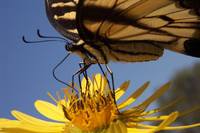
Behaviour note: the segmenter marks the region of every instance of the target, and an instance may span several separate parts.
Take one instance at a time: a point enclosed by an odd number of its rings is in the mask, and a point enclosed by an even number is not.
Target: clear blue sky
[[[0,17],[1,15],[0,24],[0,117],[5,117],[10,118],[10,110],[17,109],[30,114],[36,115],[33,104],[36,99],[50,100],[46,94],[47,92],[51,92],[53,94],[65,86],[57,82],[52,76],[51,69],[67,54],[64,48],[64,44],[57,42],[26,46],[21,39],[23,34],[30,39],[36,39],[36,30],[39,28],[44,34],[49,35],[59,36],[59,35],[48,22],[45,12],[43,0],[2,0],[0,6]],[[157,61],[144,63],[130,63],[126,64],[116,63],[109,63],[115,75],[115,81],[117,86],[124,81],[130,79],[131,81],[131,88],[132,90],[141,85],[146,81],[151,81],[151,86],[144,96],[150,95],[155,88],[166,82],[180,69],[192,66],[194,63],[199,61],[199,59],[190,57],[172,52],[166,51],[163,57]],[[57,75],[64,80],[70,81],[72,73],[77,69],[78,63],[81,60],[76,56],[71,56],[68,61],[63,64],[59,69]],[[95,69],[98,66],[93,66],[90,70],[90,72],[99,71]]]

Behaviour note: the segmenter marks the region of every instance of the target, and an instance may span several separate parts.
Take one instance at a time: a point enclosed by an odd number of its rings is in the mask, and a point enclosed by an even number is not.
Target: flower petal
[[[159,108],[154,109],[147,111],[146,111],[142,113],[141,112],[141,116],[145,116],[157,113],[168,109],[174,106],[183,101],[183,98],[178,98],[170,102],[164,106],[163,106]]]
[[[180,113],[179,117],[185,116],[193,112],[198,111],[200,110],[200,106],[195,106],[197,107],[191,107],[191,108]]]
[[[93,81],[94,89],[95,90],[97,90],[101,92],[102,95],[104,91],[107,85],[108,85],[107,82],[106,78],[104,77],[100,74],[96,74],[94,77]]]
[[[158,127],[158,128],[155,129],[155,131],[159,131],[162,130],[176,120],[179,114],[178,112],[174,112],[170,114],[167,119],[162,122]]]
[[[68,121],[66,117],[65,119],[64,113],[61,107],[60,109],[59,107],[52,104],[48,102],[40,100],[38,100],[35,102],[35,106],[37,110],[37,111],[46,117],[53,120],[62,122],[66,122]]]
[[[20,122],[16,120],[2,119],[0,119],[0,129],[3,128],[15,128],[19,126],[20,124]]]
[[[106,133],[115,133],[114,124],[112,123],[111,122],[107,130],[106,129]]]
[[[123,122],[119,120],[116,121],[111,123],[110,124],[108,128],[109,129],[105,129],[106,132],[104,133],[127,133],[127,128]]]
[[[118,109],[122,109],[131,104],[142,94],[149,85],[150,82],[147,82],[145,83],[139,88],[130,96],[125,100],[121,103],[119,104],[118,105]]]
[[[172,126],[168,127],[168,126],[163,129],[164,130],[180,130],[192,128],[196,127],[200,127],[200,123],[196,123],[194,124],[182,126]],[[137,123],[137,127],[140,128],[144,128],[155,129],[158,127],[156,126],[152,126],[144,124],[141,124]]]
[[[163,95],[163,93],[167,91],[170,87],[170,83],[167,83],[162,86],[157,90],[156,91],[156,92],[144,101],[138,106],[137,107],[137,108],[141,108],[141,111],[144,111],[150,104],[161,96]]]
[[[154,121],[162,121],[168,119],[169,116],[165,115],[167,116],[159,116],[145,117],[140,117],[128,116],[130,117],[128,121],[127,120],[127,124],[132,125],[128,123],[131,122],[129,123],[136,122],[141,122]],[[134,124],[133,127],[135,126]]]
[[[43,128],[45,127],[29,127],[29,125],[23,125],[27,127],[17,128],[6,128],[2,130],[2,132],[0,130],[0,133],[59,133],[63,133],[63,130],[52,130],[51,128],[49,129],[44,128],[46,129]]]
[[[81,82],[81,86],[82,90],[83,93],[90,92],[88,93],[93,94],[94,91],[93,84],[89,77],[88,78],[87,80],[85,77],[84,77]],[[88,90],[90,91],[87,91]]]
[[[123,83],[119,88],[115,90],[115,99],[118,100],[122,97],[128,88],[130,84],[130,81],[127,81]]]
[[[142,127],[147,129],[142,129],[138,128],[138,127],[137,123],[135,128],[127,128],[128,132],[129,133],[153,133],[157,132],[161,130],[163,130],[169,125],[173,122],[175,121],[178,116],[178,112],[173,112],[175,113],[171,113],[168,117],[168,118],[163,121],[159,126],[152,126]]]
[[[121,133],[127,133],[127,129],[126,125],[122,122],[123,121],[117,120],[115,128],[117,128],[115,129],[119,131],[119,129]]]
[[[8,129],[4,129],[1,131],[0,132],[1,133],[36,133],[34,132],[29,131],[16,128],[10,128]]]
[[[143,129],[131,128],[127,128],[127,133],[153,133],[153,130],[151,129]]]
[[[38,133],[61,133],[59,132],[63,131],[64,127],[50,127],[42,125],[40,126],[36,124],[34,125],[24,122],[15,120],[1,119],[0,122],[0,132],[7,133],[35,133],[33,132]]]
[[[63,123],[50,122],[42,120],[41,120],[26,114],[18,111],[16,111],[15,110],[11,112],[14,117],[21,122],[27,123],[28,124],[37,125],[51,127],[63,127],[66,125]]]
[[[170,127],[165,127],[164,130],[180,130],[192,128],[196,127],[200,127],[200,123],[196,123],[194,124],[182,126],[176,126],[172,127],[174,126]]]

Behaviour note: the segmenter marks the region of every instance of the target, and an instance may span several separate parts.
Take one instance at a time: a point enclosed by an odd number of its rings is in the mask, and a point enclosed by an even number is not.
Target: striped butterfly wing
[[[50,22],[58,32],[62,34],[65,37],[75,42],[78,42],[80,39],[76,26],[76,19],[75,21],[76,13],[76,1],[66,0],[45,0],[45,3],[47,15]]]
[[[79,33],[84,40],[88,41],[91,47],[98,47],[106,56],[108,60],[126,61],[128,62],[141,61],[152,60],[156,59],[161,56],[164,48],[190,55],[200,57],[200,18],[197,13],[199,10],[199,6],[194,7],[189,5],[187,5],[188,1],[180,0],[119,0],[79,0],[79,6],[77,10],[77,18]],[[197,1],[193,0],[194,4]],[[196,10],[191,10],[190,8],[194,9]],[[99,43],[100,40],[103,43]],[[191,3],[192,0],[188,2]]]

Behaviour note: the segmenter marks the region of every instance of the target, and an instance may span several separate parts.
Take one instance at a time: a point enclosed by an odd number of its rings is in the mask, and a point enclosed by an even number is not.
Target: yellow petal
[[[143,124],[133,122],[129,124],[128,123],[129,128],[133,128],[144,129],[156,129],[157,127],[158,126],[154,126]]]
[[[127,133],[153,133],[153,130],[151,129],[143,129],[131,128],[127,128]]]
[[[118,105],[118,109],[122,109],[131,104],[143,93],[148,86],[150,82],[147,82],[144,84],[139,88],[130,96],[128,98]]]
[[[139,122],[152,121],[160,121],[164,120],[168,118],[168,116],[161,116],[147,117],[138,117],[130,116],[130,117],[129,121],[132,122]]]
[[[114,124],[112,123],[111,122],[107,130],[106,129],[106,133],[115,133]]]
[[[183,98],[178,98],[170,102],[164,106],[159,108],[154,109],[141,113],[141,116],[145,116],[160,112],[168,109],[174,106],[183,101]]]
[[[193,112],[198,111],[200,110],[200,106],[195,106],[197,107],[192,107],[189,109],[180,113],[179,117],[185,116]]]
[[[83,93],[90,92],[88,93],[93,94],[94,91],[93,84],[89,77],[87,79],[84,77],[81,82],[82,91]],[[89,91],[88,92],[88,90],[89,90]]]
[[[165,128],[173,122],[175,121],[175,120],[178,116],[178,112],[173,112],[175,113],[171,113],[168,117],[168,118],[163,121],[159,126],[152,126],[142,127],[147,129],[142,129],[138,128],[138,125],[136,124],[137,126],[134,128],[127,128],[128,132],[129,133],[154,133],[160,131],[165,129],[163,128]]]
[[[19,128],[13,128],[3,129],[2,132],[0,130],[0,133],[59,133],[63,133],[63,130],[56,130],[48,129],[50,130],[46,129],[44,131],[43,127],[35,127],[33,128],[32,126],[32,129],[30,129],[26,127],[22,128],[23,129]],[[25,124],[24,126],[26,126]]]
[[[142,108],[142,110],[145,110],[151,103],[157,99],[162,95],[165,93],[163,92],[166,92],[170,87],[170,83],[167,83],[162,86],[157,90],[156,91],[155,93],[148,98],[138,106],[138,108]]]
[[[120,133],[127,133],[127,127],[126,126],[122,121],[118,120],[117,121],[115,125],[115,129],[118,131],[120,131]]]
[[[130,81],[127,81],[123,83],[119,88],[115,90],[115,99],[118,100],[122,97],[128,88],[129,87]]]
[[[98,90],[102,93],[100,94],[103,94],[104,90],[105,89],[107,85],[107,81],[105,77],[104,77],[100,74],[96,74],[93,80],[94,90]]]
[[[15,128],[19,126],[20,124],[20,122],[16,120],[2,119],[0,119],[0,129],[3,128]]]
[[[63,133],[83,133],[83,131],[81,129],[77,128],[76,127],[72,125],[68,125],[68,128],[64,130],[66,131],[62,132]]]
[[[0,131],[8,133],[8,132],[10,133],[11,132],[15,133],[21,131],[20,133],[23,132],[27,132],[27,133],[31,132],[42,133],[58,133],[63,130],[64,127],[50,127],[42,125],[43,126],[36,125],[38,124],[33,125],[29,123],[24,122],[15,120],[4,120],[6,119],[2,120],[1,118],[0,123]]]
[[[163,129],[164,130],[180,130],[192,128],[196,127],[200,127],[200,123],[196,123],[194,124],[182,126],[174,126],[168,127],[168,126]],[[156,126],[152,126],[144,124],[142,124],[136,123],[138,124],[134,123],[133,124],[132,123],[133,127],[138,128],[142,128],[155,129],[158,127]]]
[[[179,114],[178,112],[174,112],[170,114],[167,119],[162,122],[158,127],[158,128],[155,129],[155,131],[159,131],[162,130],[173,122],[175,121]]]
[[[33,132],[25,130],[14,128],[10,128],[12,129],[4,129],[1,131],[0,132],[1,133],[36,133],[34,132]]]
[[[106,128],[105,131],[102,132],[109,133],[127,133],[127,128],[124,123],[119,120],[118,120],[114,122],[111,122],[107,130]]]
[[[31,116],[18,111],[13,111],[11,112],[14,117],[21,122],[23,122],[29,124],[38,125],[47,127],[51,126],[49,127],[63,127],[66,125],[63,123],[50,122],[42,120],[41,120]]]
[[[52,104],[48,102],[40,100],[38,100],[35,102],[35,106],[37,110],[37,111],[46,117],[53,120],[62,122],[66,122],[68,121],[66,117],[65,119],[64,113],[61,107],[60,109],[59,107]]]
[[[114,124],[113,127],[113,133],[122,133],[122,132],[118,124]]]
[[[196,127],[200,127],[200,123],[196,123],[194,124],[182,126],[176,126],[172,127],[174,126],[170,127],[166,127],[163,129],[168,130],[180,130],[192,128]]]

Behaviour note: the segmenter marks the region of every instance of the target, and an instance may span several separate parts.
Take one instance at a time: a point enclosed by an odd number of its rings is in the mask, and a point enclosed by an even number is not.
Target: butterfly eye
[[[75,50],[75,48],[73,44],[74,43],[69,43],[66,45],[65,46],[66,51],[71,51],[71,52]]]

